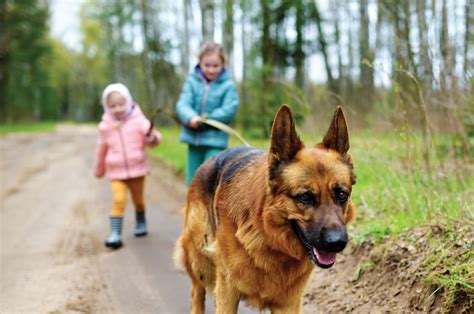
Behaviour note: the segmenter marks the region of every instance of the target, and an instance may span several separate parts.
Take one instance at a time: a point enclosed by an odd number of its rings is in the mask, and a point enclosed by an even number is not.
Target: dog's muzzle
[[[348,237],[345,228],[341,231],[329,230],[322,235],[320,241],[318,241],[318,245],[311,244],[301,228],[297,221],[293,220],[291,222],[294,231],[305,248],[308,255],[314,264],[322,268],[329,268],[336,262],[336,254],[344,249],[348,241]]]

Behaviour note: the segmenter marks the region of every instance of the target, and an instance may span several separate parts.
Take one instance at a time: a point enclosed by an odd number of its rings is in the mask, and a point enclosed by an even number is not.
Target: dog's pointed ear
[[[281,162],[292,160],[298,151],[302,149],[304,146],[295,129],[295,123],[290,108],[286,105],[282,105],[276,114],[274,120],[271,133],[271,144],[269,157],[270,169],[270,175],[272,178]]]
[[[327,148],[332,149],[338,152],[342,155],[345,155],[348,151],[350,146],[349,143],[349,138],[348,129],[345,117],[341,107],[339,105],[335,111],[331,124],[327,132],[322,141],[322,145]]]

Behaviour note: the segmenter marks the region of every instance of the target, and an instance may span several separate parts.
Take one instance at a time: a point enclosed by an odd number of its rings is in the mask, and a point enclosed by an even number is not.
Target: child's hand
[[[94,174],[96,178],[102,178],[104,176],[105,172],[105,171],[96,170]]]
[[[158,144],[158,139],[156,135],[152,132],[150,133],[152,134],[149,134],[145,135],[145,141],[148,142],[146,143],[151,145]]]
[[[199,120],[200,118],[199,116],[195,116],[191,118],[188,124],[189,126],[190,127],[194,129],[198,129],[200,124]]]

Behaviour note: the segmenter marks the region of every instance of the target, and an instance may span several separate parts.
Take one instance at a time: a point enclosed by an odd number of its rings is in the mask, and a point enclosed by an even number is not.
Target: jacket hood
[[[102,94],[102,102],[103,108],[105,113],[115,119],[111,113],[110,112],[106,102],[108,95],[113,92],[117,92],[124,96],[126,100],[126,109],[127,107],[126,114],[123,116],[126,116],[130,114],[134,106],[134,102],[132,98],[131,94],[128,88],[124,85],[120,83],[116,83],[112,84],[109,84],[104,90]]]

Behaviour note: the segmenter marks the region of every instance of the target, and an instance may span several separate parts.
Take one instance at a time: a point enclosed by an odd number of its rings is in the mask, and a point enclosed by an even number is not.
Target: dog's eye
[[[307,191],[296,196],[296,199],[301,203],[305,205],[314,205],[315,203],[315,195],[311,192]]]
[[[348,198],[349,194],[343,190],[337,189],[335,192],[336,197],[338,201],[342,204],[346,202]]]

